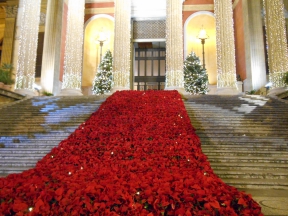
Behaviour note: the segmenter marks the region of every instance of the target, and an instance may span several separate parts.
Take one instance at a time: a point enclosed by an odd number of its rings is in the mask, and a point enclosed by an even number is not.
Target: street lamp
[[[102,48],[104,43],[107,39],[106,35],[103,31],[102,29],[101,32],[100,32],[97,40],[100,44],[100,63],[102,59]]]
[[[199,33],[198,36],[198,37],[201,41],[202,47],[203,63],[203,67],[205,70],[205,55],[204,48],[205,40],[209,38],[209,37],[206,32],[206,31],[203,27],[202,25],[202,28]]]

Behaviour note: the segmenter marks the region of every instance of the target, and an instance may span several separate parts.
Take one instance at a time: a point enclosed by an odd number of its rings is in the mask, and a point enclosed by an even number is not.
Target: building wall
[[[183,5],[183,25],[190,16],[194,13],[200,11],[205,11],[214,12],[214,0],[186,0]]]
[[[245,47],[244,28],[243,9],[242,0],[239,0],[238,3],[234,9],[233,13],[234,19],[234,26],[235,42],[235,46],[236,66],[236,72],[237,76],[239,74],[241,78],[241,80],[245,80],[246,78],[246,70],[245,51]]]
[[[89,19],[97,14],[105,14],[114,17],[114,2],[105,2],[103,3],[89,3],[85,4],[85,22],[84,20],[85,24]]]

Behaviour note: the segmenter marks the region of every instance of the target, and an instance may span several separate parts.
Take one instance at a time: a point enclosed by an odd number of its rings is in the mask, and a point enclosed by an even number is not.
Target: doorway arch
[[[113,53],[114,45],[114,19],[112,16],[105,14],[99,14],[92,17],[85,22],[84,31],[83,63],[82,80],[82,90],[85,95],[89,95],[93,93],[91,91],[97,68],[100,63],[100,44],[97,40],[101,31],[105,33],[107,40],[103,44],[102,50],[103,56],[108,49]]]
[[[209,37],[205,42],[205,63],[208,75],[209,83],[211,85],[217,85],[217,69],[216,46],[216,26],[215,17],[213,13],[208,11],[200,11],[190,15],[187,19],[184,24],[184,58],[193,51],[200,59],[202,62],[202,47],[200,39],[197,37],[201,28],[204,27]]]

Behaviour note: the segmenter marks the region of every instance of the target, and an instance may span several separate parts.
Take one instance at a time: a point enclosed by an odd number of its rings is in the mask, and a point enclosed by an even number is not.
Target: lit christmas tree
[[[207,94],[208,90],[208,76],[205,68],[200,64],[200,60],[198,56],[196,56],[194,52],[191,52],[186,58],[184,62],[184,85],[185,91],[190,93],[193,94]]]
[[[93,84],[93,89],[92,87],[93,94],[98,95],[99,95],[110,92],[110,91],[112,87],[112,69],[113,59],[112,54],[110,50],[107,50],[103,58],[98,67],[97,71]]]

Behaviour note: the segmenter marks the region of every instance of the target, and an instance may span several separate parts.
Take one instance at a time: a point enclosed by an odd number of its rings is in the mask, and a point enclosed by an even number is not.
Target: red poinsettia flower
[[[202,152],[200,141],[195,132],[180,96],[177,91],[149,91],[145,92],[131,91],[114,92],[86,122],[82,124],[67,138],[37,163],[36,167],[20,174],[12,174],[5,178],[0,178],[0,215],[132,215],[146,216],[171,215],[262,215],[260,206],[249,196],[226,184],[214,174],[206,157]]]

